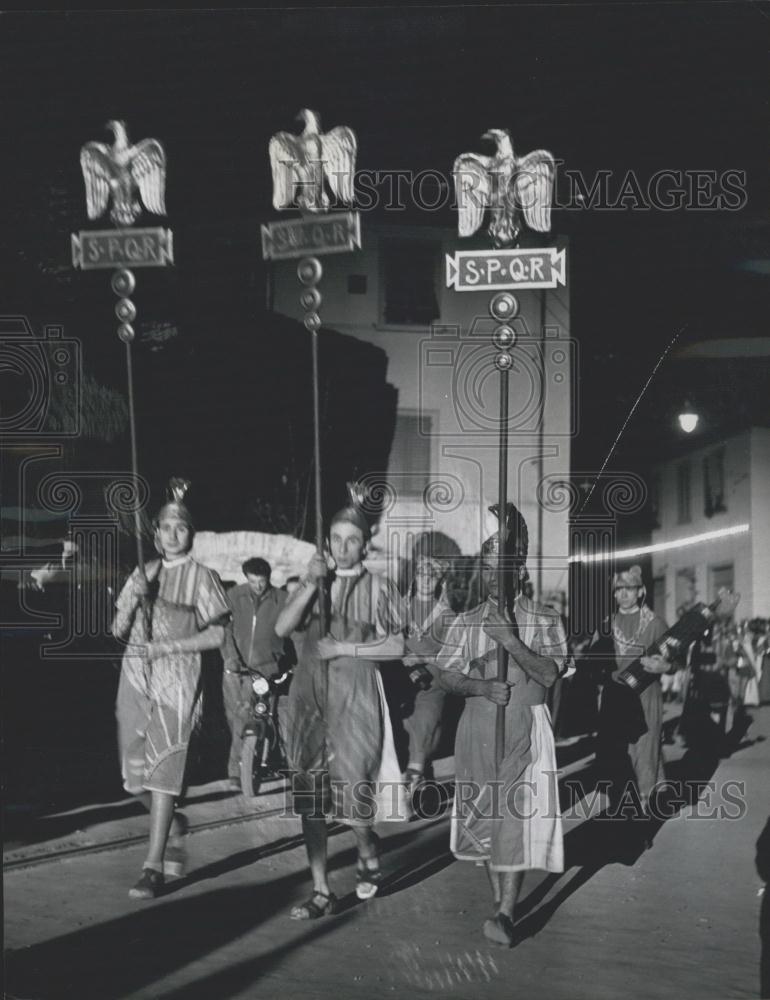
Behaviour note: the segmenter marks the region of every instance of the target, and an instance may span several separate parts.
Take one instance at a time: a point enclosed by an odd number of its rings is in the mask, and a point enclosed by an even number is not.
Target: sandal
[[[154,869],[145,867],[143,868],[141,876],[135,885],[130,889],[128,894],[130,898],[139,899],[153,899],[162,893],[164,886],[164,877],[163,873]]]
[[[376,853],[366,858],[358,858],[356,876],[357,880],[356,893],[357,898],[361,900],[368,900],[376,895],[383,881],[384,875],[380,868],[379,842],[376,842]],[[371,862],[375,862],[372,867]]]
[[[497,945],[508,948],[512,947],[514,940],[514,928],[513,921],[506,914],[498,913],[493,917],[484,922],[483,929],[484,936],[491,942]]]
[[[297,920],[305,920],[316,919],[326,915],[336,914],[338,901],[336,895],[332,893],[326,894],[315,891],[307,900],[293,908],[290,914],[290,919]],[[315,899],[321,899],[325,901],[323,905],[318,905]],[[306,915],[302,915],[301,911],[305,911]]]

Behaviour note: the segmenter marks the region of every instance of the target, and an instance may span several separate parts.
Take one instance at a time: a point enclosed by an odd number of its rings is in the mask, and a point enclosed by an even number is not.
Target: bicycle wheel
[[[265,727],[260,727],[259,731],[248,733],[243,739],[241,755],[241,784],[243,795],[247,798],[255,798],[259,792],[265,772],[266,756],[269,748]]]

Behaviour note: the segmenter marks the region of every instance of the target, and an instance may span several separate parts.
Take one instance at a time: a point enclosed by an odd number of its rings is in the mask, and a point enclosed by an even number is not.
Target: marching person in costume
[[[314,889],[308,900],[292,909],[291,919],[313,919],[335,911],[337,899],[329,887],[327,875],[327,818],[350,825],[356,837],[358,852],[356,896],[364,900],[376,895],[381,881],[378,841],[371,829],[375,821],[408,819],[405,792],[395,752],[391,723],[377,662],[401,659],[404,649],[397,588],[390,580],[369,574],[362,563],[371,532],[363,512],[354,503],[340,510],[330,521],[329,544],[334,567],[331,573],[324,557],[316,553],[310,560],[304,584],[292,595],[276,621],[276,634],[286,638],[299,629],[303,637],[287,705],[286,748],[293,784],[294,809],[301,816]],[[317,602],[319,579],[325,580],[328,632],[320,636]]]
[[[450,628],[437,661],[441,683],[452,692],[467,699],[456,736],[455,755],[456,782],[450,846],[456,858],[486,865],[497,912],[484,923],[484,934],[491,942],[510,947],[514,938],[514,910],[525,871],[539,869],[557,873],[563,871],[563,841],[556,776],[555,747],[549,712],[546,703],[547,692],[567,663],[567,643],[561,620],[555,610],[535,603],[520,592],[526,569],[528,538],[525,521],[513,504],[507,506],[505,551],[501,553],[497,532],[482,545],[482,578],[489,596],[481,605],[459,616]],[[495,737],[497,706],[505,706],[505,738],[503,760],[496,761]],[[502,645],[507,653],[507,680],[497,681],[497,645]],[[498,595],[498,559],[505,559],[505,592]]]
[[[450,560],[437,555],[429,537],[415,547],[411,562],[411,581],[401,607],[407,653],[403,659],[410,681],[403,719],[404,728],[408,736],[408,762],[405,777],[410,794],[414,793],[424,777],[425,769],[437,750],[441,736],[441,726],[447,692],[437,681],[436,654],[440,651],[448,628],[455,618],[446,594],[447,579],[450,568]]]
[[[661,741],[663,700],[661,685],[657,678],[638,695],[609,678],[604,685],[599,718],[599,739],[598,754],[600,765],[610,769],[611,776],[617,780],[627,752],[643,809],[647,810],[654,786],[662,777]],[[640,566],[635,565],[614,575],[613,588],[617,610],[610,621],[611,635],[595,633],[588,656],[607,655],[613,663],[612,678],[639,658],[647,673],[660,675],[674,668],[663,655],[644,657],[645,650],[664,635],[668,629],[667,623],[644,603],[646,594]],[[635,711],[629,712],[625,703],[633,703]]]
[[[117,638],[128,639],[122,663],[116,708],[122,772],[125,789],[138,798],[150,812],[149,850],[140,878],[129,894],[132,898],[151,899],[162,890],[165,875],[183,875],[182,837],[187,827],[182,813],[174,813],[175,803],[182,793],[189,742],[201,709],[201,651],[221,646],[229,607],[217,574],[191,559],[194,529],[190,512],[182,501],[188,484],[184,480],[171,480],[174,500],[162,506],[154,522],[154,541],[161,558],[145,565],[146,582],[138,567],[129,578],[118,597],[112,631]],[[147,618],[151,624],[151,635],[146,634]]]

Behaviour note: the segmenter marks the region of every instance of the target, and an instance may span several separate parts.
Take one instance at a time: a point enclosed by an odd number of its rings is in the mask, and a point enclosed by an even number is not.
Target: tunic
[[[439,669],[431,662],[426,662],[425,666],[434,678],[429,688],[416,690],[409,681],[408,686],[413,694],[413,702],[408,713],[404,715],[404,725],[409,737],[409,763],[424,765],[437,750],[441,735],[441,725],[446,693],[435,680]],[[448,628],[455,616],[446,600],[441,596],[421,621],[412,598],[405,598],[402,612],[407,652],[416,655],[435,656],[440,650]]]
[[[287,757],[291,769],[295,812],[300,814],[333,819],[352,826],[372,826],[374,822],[403,820],[409,817],[404,786],[395,751],[391,722],[376,661],[355,657],[336,657],[325,663],[318,657],[319,619],[313,612],[302,634],[301,651],[289,691],[285,734]],[[364,643],[401,631],[398,594],[393,582],[370,574],[362,568],[355,576],[336,575],[331,584],[328,634],[339,641]]]
[[[626,745],[642,803],[646,803],[656,783],[663,778],[660,741],[661,737],[663,706],[661,685],[657,676],[639,696],[646,730]],[[613,643],[617,668],[613,676],[624,669],[645,653],[650,646],[665,634],[668,628],[664,620],[652,612],[646,605],[642,605],[636,612],[629,614],[616,613],[613,617]],[[606,713],[614,692],[610,685],[615,682],[607,682],[602,697],[602,711]],[[611,751],[604,746],[605,754],[618,754],[622,751],[618,745]],[[598,634],[594,638],[594,646],[598,640]]]
[[[116,707],[123,785],[131,795],[146,790],[178,795],[182,792],[189,740],[201,710],[201,653],[196,651],[165,655],[148,662],[144,652],[146,640],[143,614],[139,608],[133,618],[121,670]],[[188,637],[225,619],[230,611],[218,575],[189,557],[162,564],[158,576],[158,594],[153,604],[152,621],[152,641],[174,640]],[[127,614],[134,603],[133,588],[139,577],[138,567],[124,586],[116,603],[119,613]],[[154,573],[155,563],[148,566],[149,576]]]
[[[457,859],[488,863],[493,871],[522,871],[534,869],[563,872],[563,839],[557,782],[555,747],[549,711],[546,705],[546,688],[529,678],[509,654],[507,679],[514,683],[505,713],[504,757],[498,768],[495,756],[496,705],[484,697],[468,697],[457,731],[455,750],[456,785],[451,828],[450,848]],[[449,630],[438,660],[439,667],[477,679],[494,680],[497,675],[497,645],[482,629],[490,609],[497,606],[489,601],[458,617]],[[568,657],[566,639],[560,617],[554,610],[519,596],[513,606],[521,641],[535,653],[552,658],[561,671]]]

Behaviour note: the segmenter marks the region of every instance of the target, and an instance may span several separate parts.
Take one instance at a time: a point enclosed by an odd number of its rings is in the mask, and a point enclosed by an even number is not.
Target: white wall
[[[400,498],[380,526],[390,550],[408,550],[408,535],[427,529],[444,531],[454,538],[464,553],[475,553],[491,528],[484,508],[497,500],[498,478],[499,376],[492,362],[496,353],[490,341],[495,323],[487,312],[491,292],[460,293],[445,287],[443,253],[473,247],[473,241],[459,241],[446,230],[410,228],[372,230],[364,218],[363,251],[323,258],[320,313],[325,325],[382,347],[388,355],[387,379],[398,389],[398,410],[431,415],[431,471],[438,499],[427,512],[419,498]],[[553,291],[524,291],[517,294],[521,313],[514,324],[519,338],[514,353],[515,369],[510,375],[510,432],[508,496],[517,503],[528,522],[530,537],[530,572],[538,590],[567,589],[568,523],[565,511],[547,511],[535,500],[538,484],[544,476],[568,476],[570,468],[570,441],[573,430],[574,382],[577,372],[576,348],[569,339],[569,287]],[[436,240],[441,246],[436,278],[440,317],[433,327],[389,327],[382,322],[382,298],[379,247],[386,235]],[[274,309],[301,320],[295,262],[275,264]],[[366,295],[348,294],[348,274],[366,275]],[[538,545],[540,533],[545,557],[539,570]],[[398,482],[398,469],[388,469],[391,481]]]
[[[710,577],[712,568],[732,563],[734,568],[734,587],[742,596],[736,613],[739,618],[770,614],[770,554],[767,550],[767,534],[770,521],[770,430],[754,428],[705,447],[693,449],[688,456],[691,468],[691,521],[680,525],[677,519],[677,469],[681,459],[673,460],[662,465],[657,470],[661,476],[660,528],[653,531],[652,544],[668,543],[691,536],[748,523],[751,527],[748,533],[698,543],[653,554],[653,577],[664,576],[666,581],[666,617],[669,622],[676,620],[676,577],[679,570],[693,567],[696,577],[696,600],[710,601]],[[706,517],[704,510],[703,458],[721,445],[725,449],[725,511]]]

